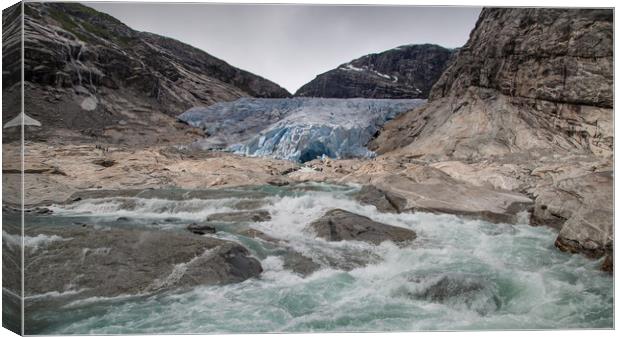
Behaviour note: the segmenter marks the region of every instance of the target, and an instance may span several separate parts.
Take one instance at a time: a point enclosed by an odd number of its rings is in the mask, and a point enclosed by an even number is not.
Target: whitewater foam
[[[94,300],[70,305],[71,310],[82,310],[97,303],[97,315],[57,325],[47,333],[200,333],[346,331],[402,331],[488,329],[608,328],[613,326],[613,279],[598,270],[599,261],[560,252],[552,245],[557,232],[551,228],[528,226],[524,217],[519,225],[496,224],[449,215],[422,213],[381,213],[373,206],[359,204],[347,194],[351,189],[335,189],[271,196],[265,207],[271,215],[271,221],[250,224],[319,264],[320,269],[305,277],[286,269],[282,255],[275,255],[267,242],[256,240],[248,247],[261,261],[264,271],[260,277],[236,284],[195,288],[184,293],[172,293],[108,302]],[[411,246],[401,247],[389,242],[376,245],[352,241],[330,242],[317,238],[308,228],[309,223],[333,208],[341,208],[387,224],[415,230],[417,237]],[[209,211],[193,206],[189,208],[184,200],[175,203],[186,205],[164,214],[191,219],[201,218],[218,207],[232,208],[232,201],[207,203]],[[162,216],[141,206],[131,211]],[[223,231],[220,235],[243,242],[236,234]],[[351,264],[351,258],[357,258],[359,263]]]

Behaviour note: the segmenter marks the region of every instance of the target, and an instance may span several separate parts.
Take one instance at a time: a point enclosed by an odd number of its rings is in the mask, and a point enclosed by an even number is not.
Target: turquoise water
[[[249,225],[272,236],[287,241],[287,245],[309,257],[323,267],[305,278],[283,268],[283,262],[274,249],[263,242],[238,236],[222,227],[216,236],[241,242],[261,261],[264,271],[260,278],[233,285],[200,287],[181,292],[172,292],[140,297],[91,298],[65,304],[59,309],[39,309],[30,318],[40,326],[36,333],[57,334],[200,333],[257,332],[378,331],[609,328],[613,327],[613,278],[597,269],[601,261],[559,252],[553,245],[557,232],[549,228],[528,226],[525,218],[518,225],[498,224],[469,220],[450,215],[416,214],[384,214],[354,201],[348,194],[352,189],[317,185],[308,190],[291,190],[269,187],[257,195],[272,216],[271,221]],[[232,210],[243,195],[217,199],[167,200],[163,198],[111,198],[81,201],[73,205],[54,208],[56,218],[85,217],[110,225],[119,216],[135,217],[135,227],[155,219],[176,218],[160,230],[174,230],[189,221],[203,220],[211,213]],[[360,242],[327,242],[316,238],[306,225],[331,208],[342,208],[388,224],[413,229],[419,236],[411,246],[398,247],[390,243],[374,246]],[[370,261],[369,265],[346,271],[330,266],[346,265],[351,256]]]

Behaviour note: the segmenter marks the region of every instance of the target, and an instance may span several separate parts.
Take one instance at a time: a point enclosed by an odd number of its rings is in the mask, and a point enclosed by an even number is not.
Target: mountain
[[[613,257],[613,176],[613,10],[604,9],[484,8],[468,41],[457,53],[431,91],[427,105],[403,114],[386,124],[369,146],[387,158],[402,160],[424,160],[453,177],[473,184],[513,190],[528,195],[536,200],[531,217],[531,224],[555,227],[560,231],[555,244],[560,250],[583,253],[592,257]]]
[[[456,158],[477,158],[518,152],[543,155],[550,152],[594,153],[604,155],[611,154],[613,137],[612,112],[613,102],[613,16],[609,10],[523,9],[484,9],[468,41],[459,51],[431,91],[428,107],[404,115],[387,126],[373,143],[373,148],[382,153],[404,147],[409,154]]]
[[[430,44],[421,45],[405,45],[380,53],[367,55],[341,65],[337,68],[319,75],[315,79],[301,87],[294,96],[311,97],[344,98],[427,98],[431,88],[443,72],[452,54],[453,50]]]
[[[38,135],[93,136],[112,141],[143,142],[144,138],[132,137],[130,130],[138,130],[146,136],[151,130],[162,134],[173,133],[184,125],[176,125],[175,116],[194,106],[207,106],[217,102],[234,100],[241,97],[289,97],[289,92],[274,83],[231,65],[196,48],[173,39],[149,33],[135,31],[113,17],[77,3],[25,3],[24,36],[25,57],[24,64],[26,108],[27,114],[44,124]],[[16,66],[15,71],[4,74],[4,88],[8,89],[20,81]]]

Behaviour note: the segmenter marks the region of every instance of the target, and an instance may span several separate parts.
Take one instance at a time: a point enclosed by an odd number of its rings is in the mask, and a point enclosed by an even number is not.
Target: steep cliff
[[[584,253],[595,258],[609,254],[613,246],[613,66],[613,11],[608,9],[507,9],[493,8],[483,10],[468,42],[458,52],[431,91],[428,105],[404,114],[388,123],[369,147],[391,158],[437,162],[436,166],[453,176],[471,183],[515,190],[535,197],[532,224],[552,226],[561,230],[555,245],[562,250]]]
[[[543,154],[552,151],[562,151],[608,155],[612,152],[613,62],[613,12],[609,10],[563,9],[484,9],[467,43],[458,53],[434,86],[430,94],[428,106],[405,115],[389,124],[372,146],[380,152],[387,152],[403,146],[410,155],[466,158],[522,152]]]
[[[289,92],[274,83],[253,74],[236,68],[200,50],[178,41],[149,33],[135,31],[114,18],[85,6],[73,3],[25,3],[24,36],[25,57],[24,64],[26,113],[44,124],[37,137],[47,137],[65,130],[62,136],[96,136],[104,139],[129,141],[132,135],[128,130],[138,130],[146,136],[151,130],[163,135],[185,127],[176,123],[173,117],[193,106],[205,106],[222,101],[231,101],[243,96],[264,97],[289,97]],[[9,88],[19,80],[19,73],[5,74],[4,87]]]
[[[295,94],[295,96],[337,98],[427,98],[432,87],[444,70],[454,51],[435,45],[425,44],[423,45],[410,45],[402,46],[380,53],[367,55],[341,65],[337,68],[319,75],[315,79],[301,87]]]

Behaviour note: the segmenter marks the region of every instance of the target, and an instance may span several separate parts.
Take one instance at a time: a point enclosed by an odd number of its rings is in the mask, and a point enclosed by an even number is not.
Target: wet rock
[[[604,255],[607,247],[613,240],[613,178],[611,172],[598,172],[561,180],[552,185],[539,189],[536,203],[541,206],[536,208],[532,218],[535,223],[542,224],[551,224],[561,229],[554,244],[561,250],[573,253],[582,253],[589,257],[598,258]]]
[[[26,249],[25,290],[26,296],[51,292],[80,291],[73,296],[83,298],[94,296],[104,296],[109,297],[127,294],[141,294],[153,291],[200,285],[210,285],[240,282],[249,278],[258,276],[262,271],[260,264],[245,248],[236,243],[188,233],[109,228],[105,230],[99,230],[95,228],[63,227],[38,228],[26,235],[32,236],[43,235],[54,240],[48,240],[44,248]]]
[[[250,199],[246,200],[241,200],[234,204],[233,208],[241,210],[251,210],[260,208],[264,206],[265,206],[266,202],[265,200],[259,199]]]
[[[425,278],[413,280],[417,284],[412,291],[408,291],[408,295],[413,298],[432,302],[447,304],[457,307],[463,307],[477,312],[482,315],[497,311],[501,306],[501,300],[494,286],[488,281],[474,275],[455,273],[451,273],[435,277]]]
[[[517,223],[520,212],[529,211],[533,204],[532,200],[525,195],[515,192],[477,186],[455,179],[438,169],[426,165],[414,163],[403,163],[390,158],[383,157],[363,164],[357,171],[344,178],[348,181],[369,184],[387,193],[385,202],[380,192],[366,194],[364,198],[371,201],[375,200],[378,205],[383,205],[387,208],[390,199],[403,212],[423,212],[452,214],[499,223]]]
[[[284,262],[283,265],[284,268],[290,270],[303,276],[309,275],[320,268],[320,265],[316,263],[311,259],[296,251],[287,246],[285,240],[280,240],[268,235],[261,231],[253,228],[248,228],[237,233],[241,235],[262,240],[276,246],[283,248],[284,252],[282,257]]]
[[[364,185],[361,189],[355,196],[356,200],[363,204],[367,204],[374,205],[379,212],[400,213],[406,208],[406,199],[394,194],[377,188],[377,187],[370,185]]]
[[[305,256],[298,252],[292,250],[288,250],[283,259],[284,261],[283,267],[286,269],[289,269],[303,276],[307,276],[320,269],[320,265],[316,263],[311,259]]]
[[[212,214],[207,217],[207,221],[222,222],[262,222],[271,220],[271,217],[268,211],[264,210],[251,210],[253,211],[234,212],[230,212],[218,213]]]
[[[187,226],[187,230],[195,234],[201,235],[208,234],[212,234],[216,233],[216,229],[212,226],[207,224],[202,224],[192,223]]]
[[[416,238],[415,232],[411,230],[376,222],[367,217],[339,209],[334,209],[327,212],[320,218],[310,224],[310,227],[318,234],[316,235],[329,241],[353,240],[362,241],[374,244],[379,244],[384,241],[392,241],[396,243],[402,243],[410,241]]]
[[[252,238],[258,238],[264,241],[274,243],[278,242],[278,240],[270,236],[259,230],[251,228],[247,228],[239,232],[238,234]]]
[[[614,270],[613,263],[613,254],[609,254],[611,255],[606,255],[604,260],[601,266],[601,270],[609,273],[613,275],[613,268]]]

